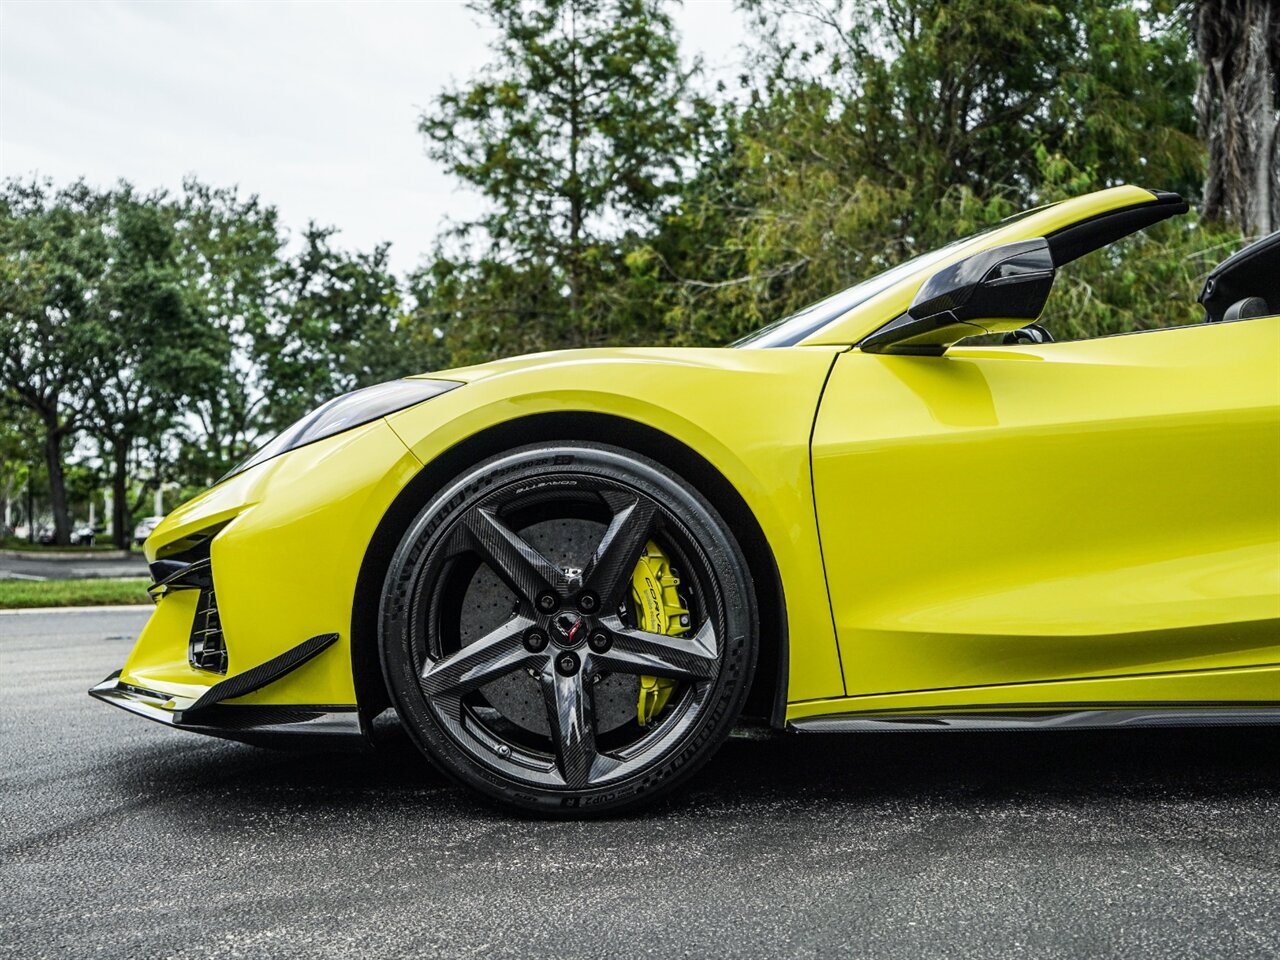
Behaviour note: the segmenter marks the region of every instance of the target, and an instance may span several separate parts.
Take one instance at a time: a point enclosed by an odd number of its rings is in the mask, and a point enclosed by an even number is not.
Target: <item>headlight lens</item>
[[[424,379],[403,379],[379,384],[345,394],[327,402],[288,427],[236,466],[220,479],[225,480],[276,456],[313,442],[332,436],[412,406],[462,385],[455,381]]]

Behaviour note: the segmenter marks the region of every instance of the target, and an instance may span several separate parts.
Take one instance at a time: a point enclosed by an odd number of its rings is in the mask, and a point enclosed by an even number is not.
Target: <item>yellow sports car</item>
[[[360,741],[387,707],[440,769],[491,799],[537,812],[572,814],[625,808],[666,792],[702,765],[740,719],[796,731],[1047,728],[1280,722],[1280,233],[1222,262],[1202,290],[1204,323],[1056,344],[1039,320],[1057,271],[1084,254],[1188,208],[1177,195],[1122,186],[1045,207],[896,267],[771,325],[729,349],[588,349],[528,356],[378,385],[332,400],[279,435],[209,490],[167,516],[145,543],[157,607],[124,667],[90,692],[98,698],[180,729],[255,742]]]

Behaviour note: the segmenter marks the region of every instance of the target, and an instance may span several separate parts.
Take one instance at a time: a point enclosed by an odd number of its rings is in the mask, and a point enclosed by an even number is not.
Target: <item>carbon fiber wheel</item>
[[[692,773],[725,738],[745,699],[755,664],[757,637],[746,565],[726,524],[694,489],[650,459],[595,443],[519,449],[481,463],[441,491],[420,513],[399,545],[385,583],[380,623],[383,667],[400,718],[423,751],[449,774],[494,799],[532,811],[570,815],[616,810],[650,799]],[[665,586],[680,613],[665,633],[651,632],[634,576],[641,557],[661,557],[672,573]],[[661,709],[648,715],[641,684],[662,684]]]

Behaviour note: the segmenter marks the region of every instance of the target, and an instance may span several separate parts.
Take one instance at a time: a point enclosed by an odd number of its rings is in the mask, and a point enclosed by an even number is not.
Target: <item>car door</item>
[[[1228,323],[1212,323],[1075,342],[952,348],[942,356],[875,355],[854,349],[839,356],[822,397],[812,442],[814,492],[823,554],[848,695],[1018,684],[1008,699],[1035,700],[1035,681],[1205,671],[1280,663],[1280,316]]]

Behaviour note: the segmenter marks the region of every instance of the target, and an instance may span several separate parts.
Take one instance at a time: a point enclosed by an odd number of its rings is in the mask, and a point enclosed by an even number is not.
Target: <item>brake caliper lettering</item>
[[[668,556],[653,542],[649,541],[633,572],[631,597],[638,628],[645,631],[670,636],[684,636],[689,630],[689,613],[678,592],[680,581],[671,567]],[[677,685],[676,681],[666,678],[641,675],[637,708],[637,721],[641,727],[648,726],[666,705]]]

